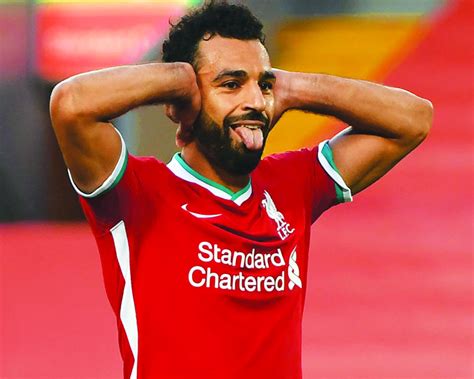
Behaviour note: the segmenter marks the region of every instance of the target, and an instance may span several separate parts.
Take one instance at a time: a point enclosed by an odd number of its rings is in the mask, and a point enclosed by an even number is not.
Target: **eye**
[[[273,83],[271,82],[264,82],[260,83],[260,88],[264,91],[269,91],[273,89]]]
[[[227,81],[222,84],[222,86],[228,89],[236,89],[240,87],[239,83],[235,81]]]

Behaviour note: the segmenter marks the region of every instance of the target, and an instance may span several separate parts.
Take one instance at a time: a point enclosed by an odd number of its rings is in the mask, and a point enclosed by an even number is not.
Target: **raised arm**
[[[200,97],[193,68],[187,63],[152,63],[140,65],[116,67],[77,75],[60,83],[55,87],[51,96],[50,109],[52,124],[66,164],[70,170],[76,184],[83,192],[90,193],[97,189],[112,172],[120,156],[121,146],[120,138],[110,121],[132,109],[146,104],[165,103],[175,104],[182,110],[179,121],[184,128],[193,123],[200,109]]]
[[[297,73],[275,70],[277,77],[276,95],[281,96],[280,105],[281,112],[288,109],[297,109],[336,117],[351,126],[329,140],[335,163],[346,183],[354,194],[361,191],[381,177],[406,155],[422,142],[429,132],[432,122],[433,107],[429,101],[416,96],[407,91],[360,80],[347,79],[329,75]]]

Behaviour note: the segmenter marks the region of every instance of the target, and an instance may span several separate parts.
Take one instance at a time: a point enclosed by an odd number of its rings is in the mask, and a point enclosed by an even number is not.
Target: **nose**
[[[263,112],[266,107],[266,102],[262,92],[259,84],[255,83],[247,87],[247,91],[245,91],[245,99],[243,105],[245,111],[253,110],[259,112]]]

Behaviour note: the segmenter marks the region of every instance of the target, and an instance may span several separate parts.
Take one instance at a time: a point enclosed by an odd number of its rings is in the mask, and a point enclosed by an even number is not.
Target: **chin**
[[[262,148],[258,150],[249,150],[242,141],[232,138],[229,123],[225,123],[221,128],[208,117],[202,114],[202,118],[195,126],[195,139],[199,150],[204,155],[211,165],[220,169],[231,175],[238,176],[242,176],[250,174],[258,165],[261,159],[266,140],[266,134],[264,137],[264,142]]]
[[[230,174],[238,176],[247,175],[251,173],[258,165],[261,159],[263,153],[263,149],[256,151],[251,151],[243,146],[239,151],[233,150],[232,152],[228,151],[221,155],[218,164],[216,161],[216,165]]]

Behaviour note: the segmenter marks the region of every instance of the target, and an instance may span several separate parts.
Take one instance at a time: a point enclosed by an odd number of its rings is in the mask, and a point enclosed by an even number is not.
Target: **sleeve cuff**
[[[334,162],[332,151],[329,145],[329,140],[325,140],[320,143],[318,147],[318,159],[321,165],[326,172],[333,180],[335,184],[336,194],[337,199],[338,203],[349,202],[353,200],[350,188],[346,184],[340,174]]]
[[[121,151],[120,156],[116,165],[113,171],[110,175],[102,184],[102,185],[95,190],[91,193],[85,193],[80,190],[74,182],[70,171],[68,168],[68,175],[73,188],[81,196],[87,198],[93,198],[98,196],[110,190],[116,186],[122,177],[125,171],[127,165],[128,155],[125,143],[119,131],[115,129],[119,136],[121,141]]]

